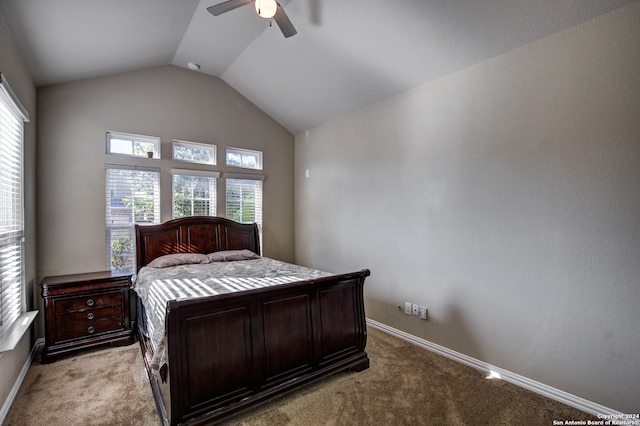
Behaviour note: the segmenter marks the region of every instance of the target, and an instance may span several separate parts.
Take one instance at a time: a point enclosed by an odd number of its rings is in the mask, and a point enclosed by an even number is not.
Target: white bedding
[[[166,364],[165,331],[165,317],[167,302],[173,300],[202,297],[277,285],[332,275],[326,272],[287,263],[264,257],[260,257],[256,259],[198,264],[187,264],[162,268],[142,267],[134,280],[133,288],[144,306],[147,320],[147,331],[155,353],[150,366],[157,371]]]

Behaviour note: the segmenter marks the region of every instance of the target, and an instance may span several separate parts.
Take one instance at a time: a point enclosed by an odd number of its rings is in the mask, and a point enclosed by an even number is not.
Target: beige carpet
[[[111,347],[107,346],[103,349],[90,351],[66,358],[50,364],[41,364],[39,353],[32,364],[5,420],[4,425],[36,426],[117,425],[159,425],[151,390],[144,367],[139,344],[122,347]]]
[[[480,372],[420,348],[370,327],[367,349],[371,360],[371,368],[359,373],[343,373],[271,402],[228,421],[225,425],[269,426],[275,425],[552,425],[554,420],[595,420],[592,416],[500,380],[488,380]],[[102,349],[70,357],[51,364],[42,365],[36,358],[4,423],[14,426],[97,425],[160,425],[145,372],[139,346]]]

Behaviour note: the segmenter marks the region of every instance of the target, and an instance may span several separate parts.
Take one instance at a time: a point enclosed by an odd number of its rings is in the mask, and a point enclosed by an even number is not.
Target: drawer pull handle
[[[95,302],[94,301],[93,299],[88,299],[87,301],[87,305],[89,306],[93,306]]]
[[[92,320],[93,320],[95,316],[94,313],[90,313],[87,315],[87,319]]]
[[[91,327],[88,327],[88,332],[89,334],[93,334],[95,332],[95,328],[93,326],[89,326]]]

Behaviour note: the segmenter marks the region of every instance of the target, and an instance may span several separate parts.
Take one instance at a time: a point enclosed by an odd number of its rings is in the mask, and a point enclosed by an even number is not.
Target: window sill
[[[38,311],[31,311],[22,314],[11,327],[0,339],[0,354],[9,351],[14,350],[24,335],[28,330],[38,313]]]

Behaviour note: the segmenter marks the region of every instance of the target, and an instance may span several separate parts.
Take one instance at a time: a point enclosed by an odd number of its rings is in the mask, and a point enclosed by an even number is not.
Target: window
[[[250,223],[256,222],[261,233],[262,225],[262,176],[244,175],[226,174],[226,217],[237,222]]]
[[[144,167],[106,164],[106,213],[107,249],[109,269],[116,270],[133,271],[135,267],[135,224],[155,224],[160,223],[159,182],[160,169]]]
[[[201,144],[192,142],[180,141],[175,140],[172,145],[173,149],[173,159],[176,160],[186,161],[196,163],[212,165],[216,165],[216,145]]]
[[[160,139],[156,137],[138,135],[125,133],[113,132],[109,131],[107,134],[107,154],[119,154],[137,157],[160,158]]]
[[[202,216],[204,215],[215,216],[217,211],[216,206],[216,183],[220,173],[201,171],[172,169],[173,181],[173,218],[179,218],[189,216]]]
[[[262,152],[236,148],[227,148],[226,153],[226,164],[230,166],[246,168],[251,169],[262,170]]]
[[[23,172],[23,142],[24,122],[29,120],[29,115],[19,102],[2,74],[0,74],[0,337],[4,336],[6,332],[21,315],[25,309],[23,304],[25,283],[24,272],[24,233]]]

